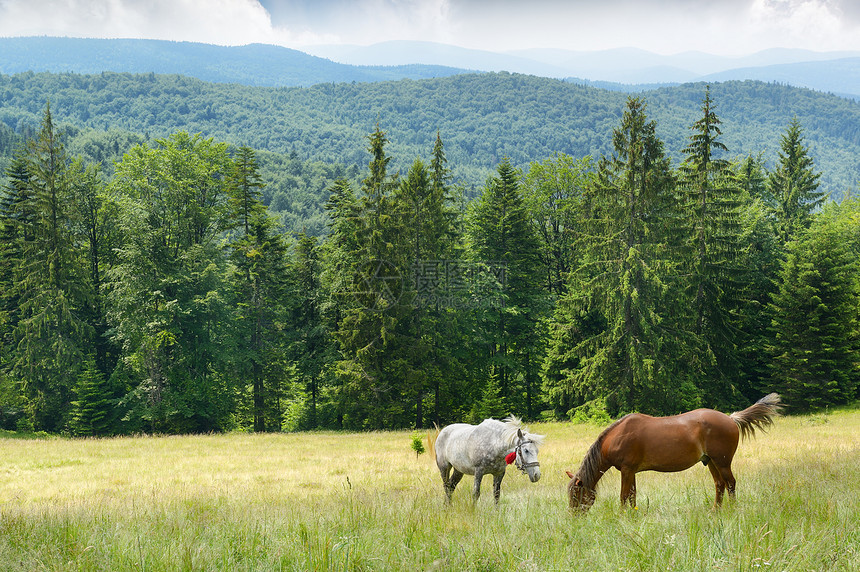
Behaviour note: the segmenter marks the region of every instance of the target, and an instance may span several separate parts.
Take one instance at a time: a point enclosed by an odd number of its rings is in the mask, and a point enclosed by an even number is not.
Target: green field
[[[143,437],[90,440],[0,438],[0,568],[4,570],[226,570],[860,570],[860,409],[778,419],[770,432],[741,444],[733,468],[738,481],[737,500],[713,511],[713,484],[707,469],[700,465],[680,474],[641,473],[637,478],[639,508],[623,511],[618,504],[619,474],[612,469],[601,482],[596,504],[586,516],[573,516],[567,511],[565,469],[575,469],[601,426],[556,423],[531,425],[531,430],[548,435],[540,455],[543,478],[534,485],[512,468],[503,482],[501,504],[493,507],[491,478],[485,479],[482,498],[474,508],[468,498],[472,477],[464,478],[450,507],[444,506],[441,480],[427,453],[417,458],[410,446],[412,432],[276,434],[236,434],[175,437]]]

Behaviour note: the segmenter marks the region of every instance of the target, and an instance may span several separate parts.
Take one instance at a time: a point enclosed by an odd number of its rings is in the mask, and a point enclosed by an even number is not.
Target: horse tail
[[[435,422],[434,425],[435,431],[428,431],[427,436],[427,440],[428,446],[429,456],[435,464],[436,460],[435,443],[441,431],[440,427]]]
[[[773,424],[773,417],[778,415],[783,406],[777,393],[771,393],[760,399],[755,403],[749,407],[741,411],[732,413],[730,417],[737,425],[741,433],[742,440],[755,435],[756,427],[762,431]]]

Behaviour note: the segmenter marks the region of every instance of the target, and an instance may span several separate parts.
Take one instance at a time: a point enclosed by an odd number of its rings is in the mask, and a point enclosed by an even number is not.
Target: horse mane
[[[574,479],[579,479],[584,487],[589,490],[595,490],[596,485],[602,475],[599,468],[602,466],[603,456],[601,450],[603,442],[607,434],[617,426],[626,416],[617,420],[602,431],[588,450],[577,472],[574,476]]]
[[[518,432],[521,429],[525,437],[539,447],[543,442],[546,436],[529,433],[527,427],[523,425],[521,419],[512,414],[503,420],[505,427],[502,434],[502,439],[509,447],[513,447],[517,446]]]

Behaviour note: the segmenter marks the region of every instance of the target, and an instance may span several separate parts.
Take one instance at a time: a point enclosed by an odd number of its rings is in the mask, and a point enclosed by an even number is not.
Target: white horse
[[[500,496],[500,486],[508,464],[515,461],[518,469],[527,474],[531,482],[537,482],[540,478],[540,468],[537,460],[538,448],[544,439],[543,435],[530,434],[518,418],[510,416],[504,422],[488,418],[478,425],[454,424],[442,428],[433,444],[435,451],[436,463],[441,475],[446,496],[446,502],[450,503],[452,494],[464,474],[474,475],[473,501],[477,502],[480,495],[481,480],[485,474],[492,474],[494,478],[494,499],[497,504]]]

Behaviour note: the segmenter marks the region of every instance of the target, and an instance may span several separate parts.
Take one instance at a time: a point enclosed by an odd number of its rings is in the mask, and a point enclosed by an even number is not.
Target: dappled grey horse
[[[537,482],[540,478],[540,470],[537,458],[539,445],[543,442],[545,436],[528,433],[516,417],[510,416],[504,422],[488,418],[478,425],[454,424],[447,426],[440,431],[434,443],[436,462],[441,474],[447,503],[451,501],[451,496],[464,474],[474,475],[473,501],[477,501],[480,495],[481,480],[486,473],[494,476],[494,499],[497,504],[500,496],[500,486],[508,464],[515,462],[518,469],[527,474],[531,482]]]

